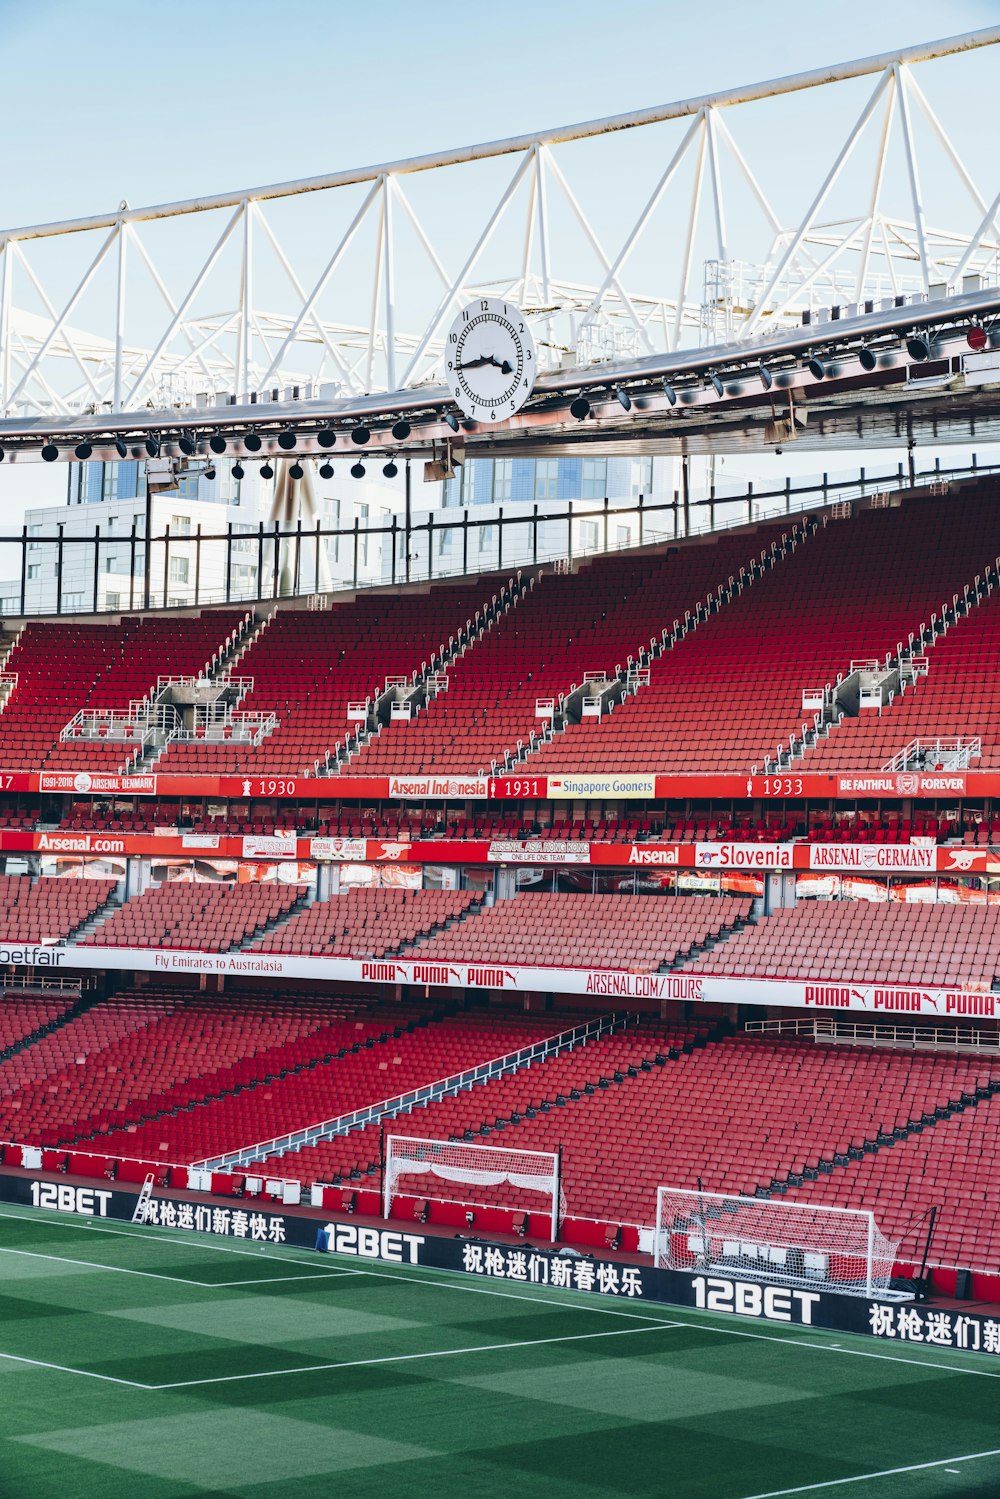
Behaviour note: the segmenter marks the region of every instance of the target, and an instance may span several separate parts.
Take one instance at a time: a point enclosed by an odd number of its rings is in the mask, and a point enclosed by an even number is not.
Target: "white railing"
[[[881,768],[883,772],[902,771],[914,765],[928,765],[939,766],[943,769],[967,769],[972,759],[980,757],[982,752],[982,741],[980,736],[970,737],[956,736],[931,740],[913,739],[888,762]]]
[[[514,1071],[586,1041],[611,1033],[637,1017],[627,1013],[603,1016],[471,1068],[396,1096],[263,1142],[196,1163],[204,1170],[227,1170],[237,1166],[245,1166],[358,1129],[386,1118],[393,1118],[446,1096],[467,1090],[509,1071]]]
[[[82,740],[123,744],[137,748],[146,745],[158,731],[170,731],[175,723],[174,709],[168,705],[152,706],[145,701],[143,713],[134,713],[132,704],[128,710],[113,709],[101,710],[80,709],[60,732],[60,742]]]
[[[772,1036],[804,1036],[825,1044],[864,1045],[897,1049],[979,1053],[1000,1055],[1000,1032],[963,1028],[883,1024],[872,1022],[859,1022],[828,1018],[810,1018],[756,1021],[745,1022],[745,1033],[749,1035]]]

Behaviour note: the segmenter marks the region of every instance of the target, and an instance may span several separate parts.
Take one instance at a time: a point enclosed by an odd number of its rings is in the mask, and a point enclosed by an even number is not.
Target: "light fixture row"
[[[927,330],[916,330],[904,339],[906,352],[913,362],[926,362],[935,354],[937,345],[935,336]],[[816,381],[826,379],[840,356],[833,354],[826,356],[821,352],[808,352],[803,366]],[[877,368],[880,355],[898,351],[899,345],[872,346],[864,343],[858,349],[846,352],[855,354],[863,370],[870,373]],[[760,360],[756,365],[732,371],[733,379],[758,378],[764,391],[771,391],[776,373],[770,364]],[[966,329],[966,340],[970,349],[977,352],[986,348],[990,340],[988,330],[980,323],[973,323]],[[570,403],[570,415],[581,422],[591,415],[593,409],[591,399],[581,391]],[[705,373],[703,389],[712,389],[719,399],[725,395],[724,376],[711,369]],[[615,385],[608,393],[626,413],[631,410],[633,402],[628,389]],[[665,377],[661,382],[661,389],[671,407],[677,406],[679,390]],[[698,387],[694,382],[681,385],[682,390],[695,391]],[[786,371],[794,366],[784,365],[782,369]]]

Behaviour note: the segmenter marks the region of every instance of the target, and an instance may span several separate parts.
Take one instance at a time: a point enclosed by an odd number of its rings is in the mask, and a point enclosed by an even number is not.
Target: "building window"
[[[32,580],[40,578],[41,572],[41,564],[38,563],[28,564],[27,573],[27,577]]]
[[[633,478],[633,495],[652,495],[652,459],[639,459],[632,473],[637,476]]]
[[[20,600],[15,596],[10,596],[6,597],[0,597],[0,616],[9,617],[17,614],[20,608]]]
[[[105,604],[107,609],[111,611],[118,611],[121,606],[121,595],[116,592],[108,592],[105,596]]]
[[[74,592],[63,595],[62,604],[63,609],[70,612],[82,610],[84,606],[84,596],[82,592]]]
[[[368,538],[367,529],[369,522],[369,505],[365,503],[359,503],[356,511],[359,529],[362,533],[359,542],[358,554],[360,563],[365,567],[368,563]]]
[[[494,526],[480,526],[478,529],[478,552],[482,554],[492,549],[494,538]]]
[[[539,500],[556,500],[558,492],[558,459],[538,459],[535,466],[535,498]]]
[[[618,548],[624,548],[629,547],[632,543],[632,530],[630,526],[626,525],[618,525],[616,528],[616,537]]]
[[[104,466],[103,499],[108,500],[134,499],[144,492],[145,480],[140,474],[138,461],[123,461]]]
[[[603,499],[607,492],[607,458],[584,458],[582,468],[581,497],[588,499]]]
[[[169,526],[172,535],[183,536],[191,536],[191,520],[190,516],[174,515],[171,516]]]
[[[189,580],[189,559],[185,557],[171,557],[169,568],[169,577],[171,582],[187,584]]]
[[[509,458],[499,458],[494,460],[493,473],[493,500],[498,503],[511,500],[512,496],[513,460]]]
[[[580,523],[579,538],[579,543],[582,549],[589,550],[596,549],[598,542],[598,523],[594,521],[584,521]]]

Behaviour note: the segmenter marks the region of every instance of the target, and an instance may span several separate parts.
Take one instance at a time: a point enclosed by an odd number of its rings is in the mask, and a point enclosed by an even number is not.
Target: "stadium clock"
[[[503,421],[514,415],[530,396],[535,377],[536,355],[534,341],[523,314],[513,303],[495,297],[483,297],[471,302],[457,317],[447,337],[445,360],[447,382],[458,406],[469,418],[486,423]]]

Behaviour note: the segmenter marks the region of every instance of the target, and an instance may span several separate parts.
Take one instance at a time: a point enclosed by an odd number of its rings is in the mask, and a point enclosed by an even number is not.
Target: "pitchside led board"
[[[459,1272],[517,1288],[537,1288],[605,1297],[625,1306],[651,1301],[781,1326],[798,1326],[868,1335],[893,1343],[1000,1356],[1000,1320],[990,1317],[788,1286],[756,1279],[663,1270],[582,1256],[468,1239],[446,1238],[337,1220],[325,1223],[300,1215],[193,1203],[163,1194],[150,1199],[146,1223],[181,1234],[222,1236],[263,1250],[288,1245],[396,1267],[401,1275],[414,1267]],[[94,1220],[132,1221],[138,1194],[117,1189],[98,1189],[22,1176],[0,1176],[0,1200]]]

